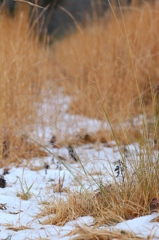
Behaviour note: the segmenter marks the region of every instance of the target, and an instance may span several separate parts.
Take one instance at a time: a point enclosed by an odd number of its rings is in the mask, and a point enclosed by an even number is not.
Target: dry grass
[[[45,224],[49,224],[61,226],[65,225],[69,221],[75,220],[79,217],[86,216],[91,216],[95,218],[95,223],[93,224],[98,224],[98,226],[104,224],[113,224],[121,221],[125,219],[131,219],[135,217],[149,213],[148,206],[145,208],[137,203],[131,202],[127,199],[124,199],[123,191],[121,191],[115,186],[109,186],[104,188],[105,192],[98,195],[86,194],[81,194],[77,193],[68,196],[67,201],[61,200],[57,200],[50,203],[50,202],[43,206],[43,211],[36,217],[48,216],[46,220],[41,223]],[[126,194],[130,194],[130,190],[129,192]],[[55,214],[53,218],[52,214]]]
[[[113,224],[125,220],[133,219],[133,218],[146,215],[151,213],[150,204],[153,198],[159,198],[159,187],[158,183],[159,179],[159,163],[155,160],[155,164],[152,160],[153,157],[151,149],[146,149],[143,154],[142,150],[139,154],[140,161],[135,161],[132,155],[132,162],[130,159],[130,165],[129,169],[125,168],[125,172],[123,181],[118,181],[118,177],[114,179],[115,183],[110,185],[103,185],[100,179],[99,184],[99,191],[96,193],[90,193],[86,191],[82,193],[73,193],[68,194],[66,200],[61,199],[55,200],[52,202],[45,203],[42,208],[41,213],[36,217],[40,218],[44,216],[48,218],[42,224],[51,224],[56,225],[63,226],[66,222],[71,221],[83,216],[92,216],[95,220],[94,225],[97,226]],[[93,181],[93,178],[89,177],[88,181]],[[123,156],[123,160],[126,165],[126,160]],[[107,172],[106,168],[104,172]]]
[[[18,193],[17,196],[18,197],[23,200],[29,200],[30,199],[32,195],[29,193],[30,194]]]
[[[27,144],[21,144],[22,135],[18,134],[21,130],[25,132],[26,126],[39,121],[37,113],[37,107],[35,103],[42,102],[44,96],[42,93],[52,85],[51,79],[61,80],[61,84],[65,89],[66,93],[71,95],[74,98],[69,110],[73,113],[78,113],[97,118],[105,119],[107,114],[111,117],[111,121],[118,118],[120,121],[126,118],[128,119],[144,110],[140,107],[141,99],[146,106],[146,111],[152,114],[153,110],[153,89],[158,80],[158,73],[157,68],[159,59],[158,54],[159,49],[157,39],[159,20],[157,7],[154,8],[147,4],[143,8],[128,10],[123,10],[123,19],[121,12],[115,12],[116,20],[112,14],[107,14],[106,19],[98,20],[90,26],[84,28],[81,32],[77,32],[73,35],[55,44],[53,51],[53,59],[44,47],[32,33],[32,31],[28,25],[28,20],[24,11],[17,13],[16,17],[11,19],[1,14],[0,19],[0,35],[4,37],[0,39],[0,50],[1,54],[0,65],[0,129],[2,129],[0,136],[0,159],[3,159],[6,152],[4,144],[6,132],[9,136],[10,148],[8,152],[7,161],[1,161],[1,167],[6,162],[15,162],[23,157],[36,156],[42,156],[46,154],[37,148],[31,152],[36,154],[27,154],[30,150],[26,148]],[[78,144],[93,143],[97,141],[105,143],[113,138],[111,134],[102,131],[97,133],[87,133],[75,140]],[[131,142],[142,138],[138,130],[130,129],[126,131],[131,138],[126,138]],[[118,131],[117,136],[124,139],[118,139],[126,145],[125,136],[121,137],[121,131]],[[56,146],[62,146],[66,143],[60,143]],[[56,86],[52,87],[52,93]]]
[[[6,225],[2,225],[5,226],[8,230],[12,230],[17,232],[18,231],[30,229],[33,229],[31,227],[27,226],[19,225],[21,226],[14,226],[11,224],[4,224]]]
[[[117,239],[128,240],[133,239],[135,240],[140,239],[144,239],[139,237],[135,236],[135,234],[130,232],[124,231],[120,230],[122,231],[117,230],[119,231],[111,230],[111,231],[104,229],[95,229],[85,226],[82,227],[77,227],[76,230],[72,231],[69,235],[73,235],[78,234],[78,236],[73,238],[73,240],[106,240]]]
[[[158,82],[159,46],[158,42],[159,18],[158,9],[147,4],[139,9],[131,9],[127,11],[115,13],[117,19],[110,14],[106,19],[100,20],[92,25],[54,45],[54,59],[50,66],[50,57],[47,51],[32,34],[24,14],[19,14],[13,19],[6,18],[4,14],[0,16],[0,35],[4,37],[0,39],[0,50],[1,54],[0,63],[0,141],[1,158],[0,166],[18,161],[22,158],[28,158],[39,155],[44,156],[45,152],[41,151],[36,145],[32,145],[23,135],[19,134],[19,130],[23,130],[29,123],[36,122],[38,115],[35,103],[39,103],[43,100],[41,92],[49,86],[47,81],[53,77],[58,80],[63,80],[62,84],[65,88],[66,93],[71,95],[74,100],[70,108],[71,113],[77,113],[101,119],[105,119],[108,113],[112,120],[117,119],[121,120],[126,119],[145,111],[152,116],[153,110],[153,90]],[[81,193],[69,194],[66,201],[61,199],[46,203],[38,217],[49,216],[42,224],[54,224],[62,226],[67,222],[82,216],[94,216],[97,225],[110,224],[150,213],[150,203],[153,198],[159,198],[159,162],[153,163],[151,149],[147,149],[144,154],[140,153],[140,162],[131,165],[131,172],[125,171],[125,178],[122,183],[106,186],[99,184],[99,194]],[[93,231],[89,229],[80,229],[80,239],[111,239],[111,237],[125,239],[134,238],[128,233],[111,233],[114,234]],[[143,142],[143,137],[139,129],[132,127],[131,129],[114,131],[119,144],[127,144],[137,140]],[[94,143],[98,141],[106,143],[115,137],[108,132],[99,131],[98,133],[86,133],[78,139],[79,143]],[[57,192],[63,191],[63,179],[56,187]],[[29,192],[25,192],[29,198]]]
[[[8,164],[13,163],[17,166],[21,165],[21,159],[24,158],[29,160],[35,157],[43,157],[48,156],[48,153],[39,147],[39,145],[30,141],[28,136],[24,134],[21,135],[17,133],[17,135],[11,131],[5,131],[2,136],[3,141],[2,146],[1,146],[3,150],[2,153],[2,161],[0,162],[0,166],[8,166]]]
[[[55,148],[67,147],[69,143],[70,144],[75,147],[80,145],[87,144],[93,144],[102,143],[106,146],[108,147],[112,147],[110,141],[114,140],[116,138],[118,144],[122,144],[127,145],[136,142],[138,142],[142,144],[144,143],[144,135],[143,135],[141,130],[144,126],[137,127],[137,126],[130,125],[129,127],[121,127],[120,129],[119,125],[112,125],[114,132],[114,134],[109,130],[102,129],[96,132],[86,132],[88,131],[82,129],[76,136],[72,135],[68,136],[65,140],[58,141],[52,146]],[[155,127],[151,129],[151,133],[149,130],[149,134],[150,132],[152,137],[155,131]]]
[[[93,209],[92,208],[91,203],[89,208],[88,206],[88,204],[90,197],[88,196],[85,198],[83,198],[83,196],[79,194],[70,194],[68,198],[66,203],[63,199],[59,200],[61,201],[55,200],[53,204],[53,202],[49,203],[45,203],[44,207],[43,205],[43,211],[36,217],[48,216],[48,219],[43,222],[43,224],[50,224],[55,225],[62,226],[69,221],[77,219],[78,216],[85,216],[90,214]],[[50,217],[49,215],[51,214],[55,214],[55,217]]]
[[[28,23],[28,20],[24,11],[19,12],[21,13],[17,13],[16,17],[12,18],[7,17],[3,14],[0,15],[0,36],[4,36],[0,38],[0,51],[1,55],[0,60],[0,133],[0,166],[4,165],[1,160],[4,156],[6,139],[7,134],[7,145],[7,155],[7,164],[13,161],[13,158],[20,159],[24,157],[28,158],[27,154],[30,150],[29,144],[22,143],[22,136],[21,132],[25,132],[26,129],[31,131],[34,123],[39,121],[37,111],[37,103],[41,103],[43,100],[42,91],[46,90],[47,80],[51,78],[52,71],[50,63],[50,58],[49,54],[42,44],[39,43],[38,39],[33,35]],[[32,152],[34,156],[41,156],[40,152],[40,148],[36,146],[36,150],[32,145]]]
[[[127,145],[136,142],[142,143],[144,141],[144,137],[142,133],[141,132],[141,127],[142,129],[141,125],[139,129],[139,127],[132,127],[134,126],[119,128],[119,125],[118,128],[116,127],[113,128],[115,136],[113,135],[111,131],[107,130],[100,130],[95,133],[85,135],[83,139],[82,143],[86,144],[87,143],[92,143],[99,142],[105,144],[105,146],[109,146],[110,143],[109,142],[116,139],[118,144]],[[77,141],[78,143],[81,141]]]
[[[147,106],[145,110],[151,114],[153,113],[153,88],[158,82],[159,72],[157,72],[159,60],[158,27],[159,29],[159,8],[146,4],[140,8],[126,9],[110,14],[103,20],[99,20],[82,30],[60,42],[56,43],[55,47],[56,51],[54,53],[56,67],[56,78],[63,79],[63,83],[66,87],[66,92],[74,97],[74,100],[70,107],[70,112],[74,113],[83,114],[92,117],[103,119],[107,118],[105,112],[111,117],[111,120],[118,119],[122,120],[126,118],[128,119],[137,114],[143,112],[143,105]]]

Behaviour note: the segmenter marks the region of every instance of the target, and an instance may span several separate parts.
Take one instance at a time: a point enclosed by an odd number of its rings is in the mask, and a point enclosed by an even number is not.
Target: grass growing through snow
[[[77,237],[74,237],[71,239],[76,240],[95,240],[97,239],[102,240],[119,239],[126,240],[133,239],[135,240],[140,239],[140,240],[143,238],[138,238],[134,233],[125,231],[111,231],[103,229],[96,229],[90,228],[86,226],[81,226],[83,227],[78,226],[77,229],[70,234],[68,235],[72,236],[76,234],[78,234]]]
[[[158,80],[158,73],[157,69],[159,60],[158,55],[159,48],[157,40],[158,38],[158,24],[159,20],[157,8],[150,7],[146,4],[143,8],[130,10],[124,14],[124,22],[119,12],[117,14],[117,21],[113,16],[109,16],[107,24],[103,19],[99,25],[97,21],[91,28],[87,27],[81,32],[71,36],[61,42],[54,45],[54,75],[57,79],[62,80],[67,93],[75,98],[70,109],[74,113],[79,113],[96,118],[105,119],[105,114],[101,106],[102,106],[111,118],[126,119],[143,112],[143,105],[145,105],[144,111],[151,115],[153,111],[152,104],[154,96],[151,93]],[[39,48],[39,43],[31,34],[24,15],[20,14],[14,19],[7,19],[2,15],[0,18],[0,34],[5,37],[0,39],[1,62],[0,67],[0,77],[1,81],[0,96],[0,128],[5,130],[2,136],[1,157],[3,159],[4,149],[4,135],[10,131],[9,138],[11,137],[13,131],[15,132],[31,121],[35,121],[38,115],[32,101],[39,102],[41,90],[45,87],[45,80],[50,78],[52,73],[49,62],[49,57],[45,48]],[[158,173],[159,165],[151,147],[146,147],[146,141],[147,131],[145,127],[143,136],[140,132],[134,133],[135,139],[142,140],[144,152],[139,151],[138,161],[133,161],[133,155],[130,169],[125,169],[125,177],[123,182],[119,182],[115,178],[115,184],[106,186],[100,182],[99,187],[99,194],[85,192],[83,193],[69,194],[66,200],[55,201],[45,205],[44,209],[39,217],[55,214],[55,217],[49,217],[43,224],[53,224],[64,225],[67,221],[76,219],[81,216],[90,215],[94,217],[97,225],[106,224],[110,224],[150,213],[150,201],[154,198],[159,198]],[[124,144],[127,145],[131,131],[127,135],[124,128],[117,135],[115,127],[115,140],[120,140],[118,136],[125,140]],[[126,160],[123,156],[123,160],[126,166]],[[10,141],[12,145],[16,141]],[[141,108],[140,100],[143,103]],[[10,147],[7,151],[11,152]],[[23,151],[27,149],[24,146]],[[131,55],[129,51],[131,48]]]
[[[114,176],[112,184],[104,184],[100,176],[100,181],[94,179],[87,173],[87,181],[91,181],[91,184],[95,184],[98,185],[98,192],[92,192],[88,189],[83,189],[83,191],[74,193],[69,193],[65,199],[61,198],[55,199],[43,204],[40,214],[37,216],[38,218],[45,217],[46,220],[41,223],[45,224],[49,224],[61,226],[65,225],[69,221],[75,220],[80,217],[85,216],[90,216],[94,217],[94,222],[93,224],[95,227],[103,225],[112,225],[125,220],[129,220],[137,217],[146,215],[151,213],[151,209],[150,204],[153,199],[159,199],[159,187],[158,183],[159,179],[159,165],[157,152],[154,152],[153,145],[149,144],[140,145],[140,149],[136,150],[135,155],[130,155],[128,159],[123,153],[122,159],[125,171],[122,180]],[[107,169],[103,167],[103,174],[109,176]]]
[[[113,127],[113,132],[112,137],[118,144],[123,143],[126,145],[134,141],[138,141],[140,145],[140,150],[136,152],[136,157],[130,155],[129,162],[123,153],[122,158],[125,168],[125,174],[122,182],[114,178],[114,184],[106,185],[100,182],[98,194],[88,192],[69,194],[65,201],[60,199],[46,204],[38,217],[51,215],[43,224],[49,224],[64,225],[66,222],[77,219],[79,217],[89,215],[95,217],[95,224],[99,225],[116,223],[125,220],[151,213],[150,208],[150,202],[155,198],[159,199],[159,170],[158,155],[154,151],[153,143],[154,139],[158,134],[158,126],[153,125],[152,130],[147,123],[147,116],[153,116],[155,107],[159,102],[155,102],[154,88],[158,82],[158,77],[157,66],[159,61],[158,52],[157,32],[159,19],[158,14],[158,9],[154,8],[149,5],[146,5],[141,8],[132,9],[122,15],[118,12],[117,18],[110,16],[109,21],[94,24],[91,28],[87,26],[81,33],[77,32],[75,36],[70,36],[61,43],[56,43],[55,59],[58,66],[56,70],[57,77],[63,78],[65,83],[67,93],[74,97],[70,110],[72,113],[78,113],[97,118],[104,119],[110,116],[110,119],[118,119],[120,124],[122,119],[130,119],[140,113],[144,113],[143,128],[139,130],[133,123],[126,132],[124,127]],[[93,239],[83,230],[84,234],[83,239]]]
[[[17,196],[24,200],[27,200],[31,198],[32,194],[30,193],[32,188],[34,184],[34,181],[29,187],[25,181],[24,183],[19,179],[21,187],[21,193],[17,193]]]

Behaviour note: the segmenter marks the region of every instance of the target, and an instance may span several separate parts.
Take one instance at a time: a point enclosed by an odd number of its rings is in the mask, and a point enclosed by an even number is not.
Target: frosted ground
[[[86,144],[75,149],[82,163],[73,161],[69,156],[67,148],[53,148],[48,142],[54,134],[60,140],[68,139],[71,136],[79,134],[80,131],[95,132],[102,128],[108,129],[110,124],[94,119],[90,119],[79,115],[74,116],[66,112],[71,98],[64,96],[62,92],[53,98],[49,98],[45,97],[42,105],[39,111],[39,118],[34,125],[30,137],[42,144],[52,153],[47,157],[33,159],[27,167],[11,168],[5,177],[7,184],[6,188],[0,188],[0,239],[14,240],[33,239],[49,239],[56,240],[60,239],[67,240],[72,238],[66,235],[78,225],[92,225],[94,219],[89,216],[79,218],[75,221],[68,222],[62,227],[51,225],[43,225],[42,221],[50,217],[37,218],[36,216],[39,212],[41,207],[41,203],[45,201],[52,201],[56,198],[66,198],[67,192],[57,193],[52,186],[58,184],[59,180],[64,178],[64,183],[63,188],[73,191],[81,191],[85,189],[95,191],[99,188],[97,183],[101,180],[107,184],[111,183],[116,175],[114,163],[121,158],[119,150],[112,141],[111,148],[101,143],[91,144]],[[154,212],[153,214],[122,222],[113,227],[107,226],[102,226],[102,228],[111,229],[120,229],[134,232],[138,237],[159,239],[159,222],[149,222],[159,214]],[[31,199],[23,200],[17,195],[30,188]],[[138,146],[136,143],[127,147],[128,151],[135,156]],[[65,159],[64,164],[59,161],[59,156]],[[49,168],[46,170],[43,164],[48,164]],[[3,169],[0,169],[0,174],[3,174]],[[86,175],[83,169],[83,165],[85,170],[88,174]],[[129,156],[126,157],[129,165]],[[79,184],[77,179],[80,179],[81,183]],[[25,158],[23,161],[25,166]]]

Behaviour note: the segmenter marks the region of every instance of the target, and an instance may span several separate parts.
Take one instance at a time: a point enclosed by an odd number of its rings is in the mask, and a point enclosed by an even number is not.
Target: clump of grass
[[[117,144],[123,145],[127,145],[135,142],[142,143],[144,142],[144,138],[142,133],[141,130],[141,125],[139,129],[139,127],[135,126],[119,127],[119,125],[113,127],[115,135],[115,139],[116,138],[118,143]],[[95,140],[105,144],[105,146],[109,146],[109,142],[114,140],[114,137],[111,131],[109,130],[100,130],[93,134],[92,134]]]
[[[131,156],[129,161],[123,156],[122,162],[123,160],[124,171],[123,175],[122,180],[114,177],[114,183],[107,185],[103,184],[102,181],[98,182],[98,186],[99,190],[97,193],[91,193],[85,190],[84,192],[80,193],[70,193],[66,198],[66,200],[60,199],[55,200],[44,205],[42,211],[37,217],[48,216],[47,220],[45,220],[42,224],[64,225],[66,222],[77,219],[78,217],[87,216],[93,216],[95,220],[94,225],[112,224],[126,220],[132,219],[136,217],[143,216],[151,213],[150,208],[150,202],[155,198],[159,199],[159,187],[158,183],[159,179],[159,164],[156,157],[153,153],[152,149],[144,146],[140,152],[136,153],[138,157]],[[94,181],[91,175],[89,180]]]
[[[14,163],[17,167],[18,166],[22,163],[21,161],[22,157],[24,159],[30,160],[31,158],[38,157],[44,157],[48,155],[48,153],[41,148],[40,147],[39,145],[34,142],[31,142],[26,134],[17,134],[12,132],[14,131],[10,130],[5,130],[7,131],[3,131],[1,147],[2,149],[2,156],[3,160],[1,161],[0,166],[6,166],[10,163]]]
[[[21,193],[17,193],[17,196],[24,200],[27,200],[31,198],[32,194],[30,192],[34,184],[34,181],[29,187],[26,182],[24,183],[19,179],[21,187],[22,192]]]
[[[119,239],[126,240],[133,239],[135,240],[140,239],[140,240],[143,238],[136,237],[134,233],[121,230],[122,231],[117,230],[111,231],[104,229],[95,229],[91,227],[83,226],[82,227],[78,226],[75,230],[70,233],[69,236],[72,235],[78,234],[78,236],[77,237],[73,237],[73,240],[95,240],[97,239],[102,240]]]
[[[69,194],[67,201],[62,200],[64,199],[56,200],[53,202],[49,203],[45,203],[44,207],[43,205],[43,211],[36,217],[48,216],[48,219],[43,222],[43,224],[51,224],[55,225],[62,226],[69,221],[77,219],[78,216],[83,216],[90,215],[93,210],[90,200],[90,196],[89,195],[85,195],[85,198],[83,198],[83,195],[78,193],[74,194]],[[55,214],[55,216],[53,217],[49,217],[50,214]],[[89,204],[90,201],[90,206]]]
[[[73,146],[78,146],[86,144],[92,144],[101,143],[105,145],[106,146],[110,146],[111,148],[111,144],[110,141],[114,140],[114,137],[112,133],[109,129],[107,130],[101,128],[99,131],[89,132],[85,129],[82,129],[78,134],[74,135],[68,135],[64,140],[58,141],[52,146],[55,148],[67,147],[70,143]],[[113,126],[115,133],[116,139],[118,139],[118,144],[127,145],[136,142],[138,142],[142,144],[144,141],[144,137],[142,133],[142,127],[136,126],[130,124],[127,126],[123,127],[119,127],[118,123],[117,125],[113,125]],[[151,133],[153,133],[153,127],[155,130],[155,126],[153,126],[152,130],[151,128]]]

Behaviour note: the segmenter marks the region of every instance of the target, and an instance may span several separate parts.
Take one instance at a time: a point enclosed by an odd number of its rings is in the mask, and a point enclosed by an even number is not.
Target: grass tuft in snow
[[[70,233],[69,236],[73,236],[73,235],[77,234],[77,236],[72,238],[74,240],[97,240],[95,239],[104,240],[116,239],[129,240],[133,239],[136,240],[140,240],[143,238],[138,238],[134,233],[125,231],[115,231],[109,230],[111,231],[104,229],[95,229],[91,227],[85,226],[78,226],[75,230]]]
[[[81,186],[83,186],[83,177],[87,181],[98,185],[98,192],[90,192],[85,188],[79,193],[69,193],[64,201],[62,198],[46,203],[43,207],[39,216],[37,217],[48,216],[46,220],[42,224],[64,225],[66,222],[77,219],[79,217],[88,215],[94,217],[95,220],[94,225],[113,224],[126,220],[132,219],[136,217],[143,216],[151,213],[150,204],[153,198],[159,199],[159,166],[158,155],[154,150],[153,146],[145,141],[144,144],[140,145],[138,149],[135,149],[135,154],[130,152],[128,156],[121,152],[121,157],[120,163],[122,163],[115,167],[116,171],[114,176],[112,176],[113,180],[111,184],[105,184],[100,177],[100,181],[94,179],[92,175],[86,170],[85,176],[78,177],[78,183],[81,182]],[[107,169],[103,169],[103,173],[108,173]],[[119,152],[122,147],[118,144]]]

